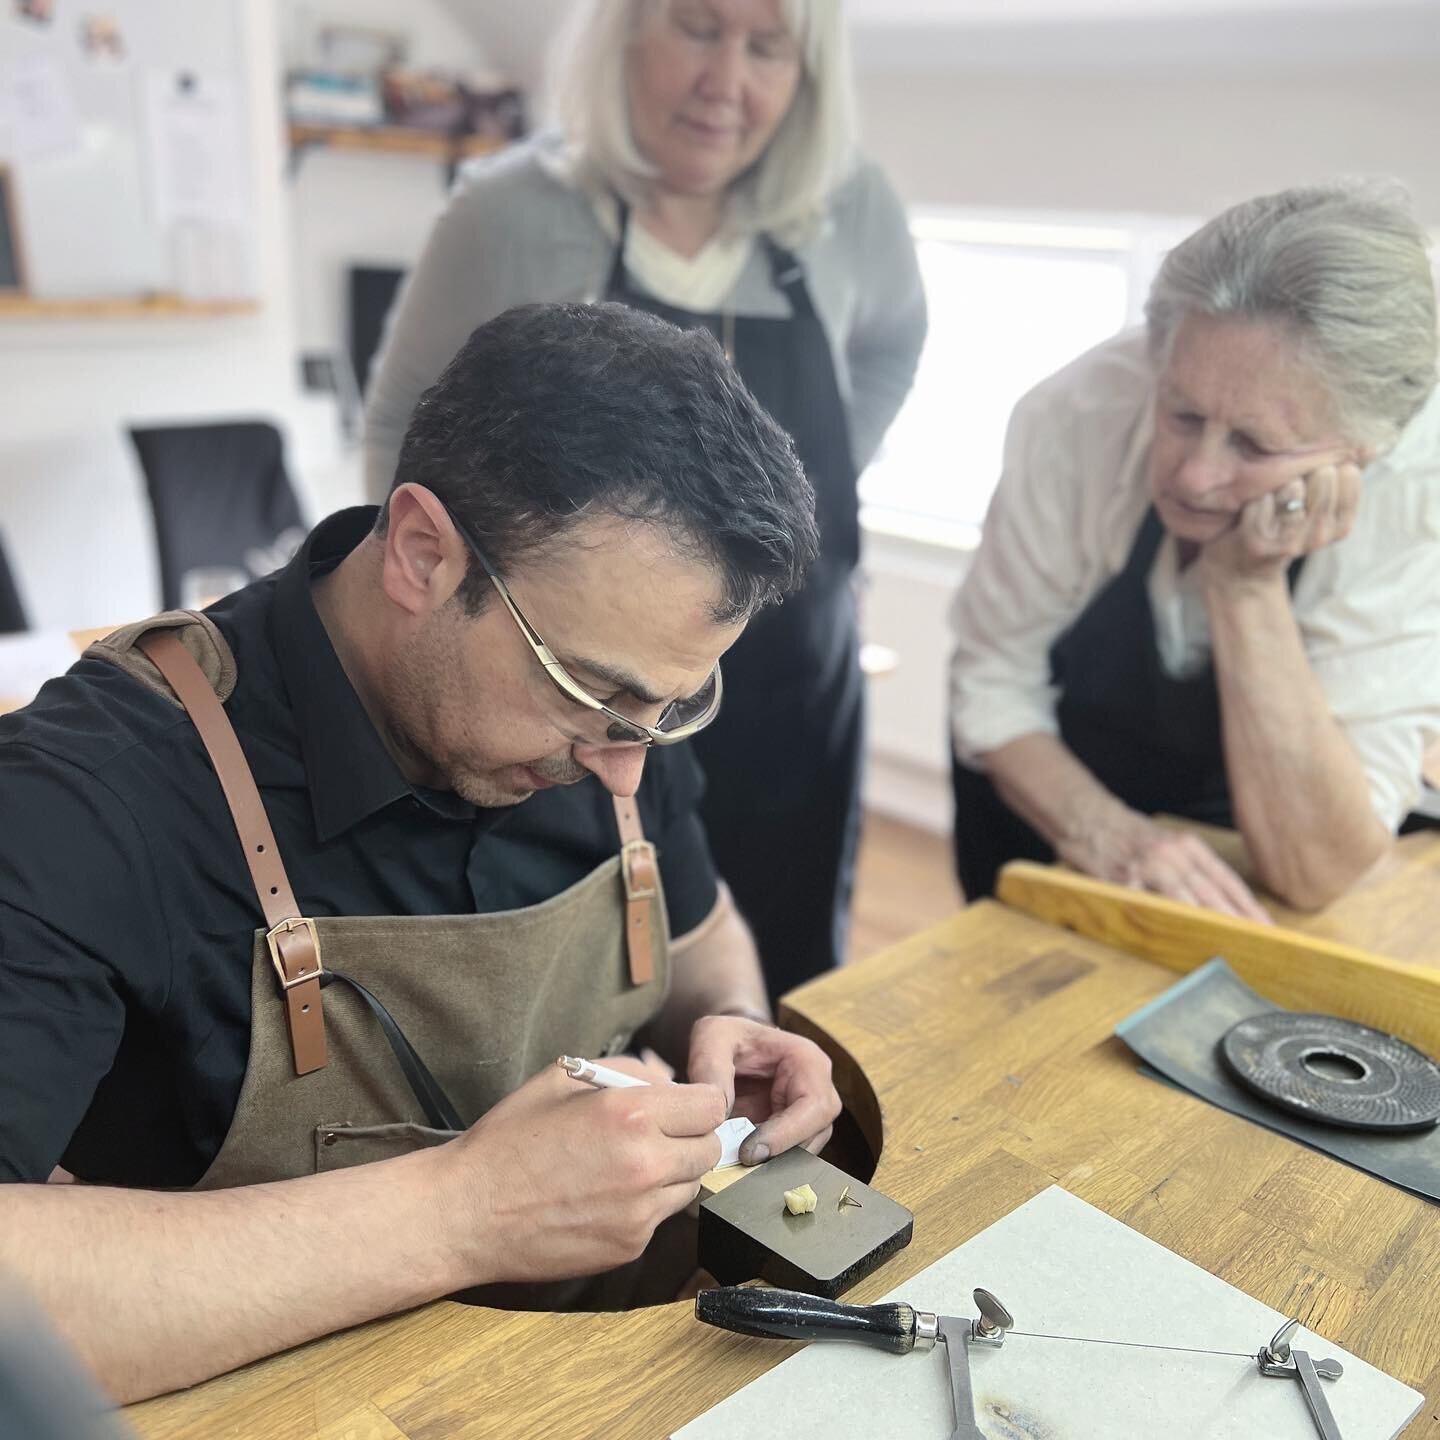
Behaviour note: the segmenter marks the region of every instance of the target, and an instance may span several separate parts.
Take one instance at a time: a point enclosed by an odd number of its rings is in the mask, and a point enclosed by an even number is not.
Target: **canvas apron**
[[[267,925],[256,931],[252,964],[252,1016],[248,1065],[229,1133],[198,1187],[210,1189],[291,1178],[391,1157],[450,1139],[562,1053],[589,1056],[617,1053],[660,1008],[668,981],[668,929],[654,849],[643,837],[633,801],[615,801],[621,851],[568,890],[538,905],[500,913],[406,917],[303,917],[295,903],[258,794],[221,703],[235,687],[235,660],[212,621],[190,612],[172,612],[117,632],[86,652],[113,662],[190,713],[207,745],[248,857]]]
[[[815,491],[821,550],[800,592],[756,615],[724,659],[726,701],[715,722],[690,742],[708,780],[701,813],[716,865],[755,935],[772,998],[843,962],[859,825],[864,706],[854,574],[860,547],[857,471],[850,448],[848,417],[827,337],[810,295],[802,265],[794,254],[761,236],[775,285],[790,306],[789,317],[734,316],[692,311],[659,301],[632,285],[624,261],[629,209],[621,207],[621,231],[603,297],[648,312],[682,328],[706,328],[720,340],[752,395],[789,435]]]

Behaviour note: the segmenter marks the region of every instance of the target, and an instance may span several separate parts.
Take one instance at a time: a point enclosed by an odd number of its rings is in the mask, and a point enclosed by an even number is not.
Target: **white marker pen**
[[[561,1055],[556,1062],[570,1077],[594,1087],[603,1089],[647,1086],[649,1082],[609,1068],[586,1059]],[[738,1164],[740,1145],[757,1127],[746,1117],[733,1117],[724,1121],[714,1132],[721,1141],[722,1153],[716,1168]]]
[[[585,1059],[566,1056],[561,1056],[555,1062],[573,1078],[597,1088],[608,1089],[628,1088],[649,1085],[648,1081],[626,1074]]]

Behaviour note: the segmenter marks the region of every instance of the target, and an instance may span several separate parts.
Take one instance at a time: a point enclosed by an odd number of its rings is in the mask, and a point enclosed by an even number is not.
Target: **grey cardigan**
[[[517,303],[545,300],[595,300],[604,288],[616,242],[604,229],[588,196],[561,180],[543,156],[553,142],[542,137],[466,166],[391,314],[369,390],[366,420],[365,486],[368,499],[377,503],[389,492],[402,440],[414,405],[475,327]],[[901,204],[875,164],[864,161],[834,194],[822,233],[798,251],[817,312],[829,339],[842,394],[847,402],[854,457],[860,469],[872,458],[910,387],[926,332],[925,302],[915,252]],[[731,303],[739,315],[785,316],[789,308],[772,283],[766,256],[758,246],[732,291]]]

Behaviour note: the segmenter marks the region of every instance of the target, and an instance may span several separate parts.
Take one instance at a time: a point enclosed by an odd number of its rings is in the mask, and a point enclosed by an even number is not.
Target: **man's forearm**
[[[126,1403],[187,1385],[307,1340],[478,1282],[463,1242],[463,1206],[446,1203],[451,1181],[443,1150],[431,1151],[295,1181],[209,1192],[150,1192],[75,1185],[0,1185],[0,1267],[20,1279],[117,1400]]]
[[[1269,890],[1298,908],[1317,909],[1335,898],[1379,858],[1391,838],[1373,812],[1364,770],[1343,731],[1330,714],[1327,700],[1306,657],[1283,574],[1267,581],[1216,583],[1207,588],[1213,652],[1220,695],[1226,767],[1235,818],[1258,872]]]
[[[747,926],[723,884],[711,915],[693,931],[674,942],[671,952],[671,983],[664,1008],[650,1028],[655,1048],[671,1063],[683,1068],[688,1053],[690,1031],[697,1019],[710,1014],[736,1014],[764,1020],[771,1014],[758,952]]]

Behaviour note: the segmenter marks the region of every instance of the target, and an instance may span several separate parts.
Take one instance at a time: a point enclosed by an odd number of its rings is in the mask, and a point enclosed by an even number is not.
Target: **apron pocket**
[[[347,1121],[317,1125],[314,1130],[315,1172],[321,1173],[392,1158],[446,1143],[461,1132],[428,1127],[414,1122],[401,1122],[353,1127]]]

